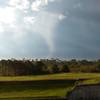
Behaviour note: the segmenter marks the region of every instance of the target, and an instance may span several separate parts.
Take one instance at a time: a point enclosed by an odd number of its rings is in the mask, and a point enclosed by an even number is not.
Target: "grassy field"
[[[89,79],[100,78],[100,74],[98,73],[99,74],[95,73],[64,73],[62,74],[56,74],[42,75],[28,76],[8,76],[0,77],[0,81],[37,81],[40,80],[38,81],[43,80],[72,80],[85,79]]]
[[[70,81],[64,81],[60,82],[60,80],[56,80],[58,81],[42,81],[30,82],[26,82],[22,83],[24,82],[13,83],[9,83],[5,84],[7,83],[4,84],[4,83],[0,85],[0,98],[5,98],[20,97],[37,97],[52,96],[65,96],[67,92],[67,90],[68,92],[73,85],[73,82],[72,81],[68,82]]]
[[[85,83],[92,84],[90,83],[95,83],[100,82],[97,80],[100,80],[100,74],[95,74],[97,73],[92,74],[88,73],[84,74],[84,73],[67,73],[62,74],[58,74],[48,75],[32,76],[25,76],[9,77],[0,77],[0,98],[10,98],[8,99],[19,97],[43,97],[47,96],[45,97],[52,96],[63,96],[67,95],[67,94],[74,86],[76,81],[80,80],[81,79],[87,79],[87,80],[82,82],[85,84]],[[95,80],[97,81],[92,81]]]

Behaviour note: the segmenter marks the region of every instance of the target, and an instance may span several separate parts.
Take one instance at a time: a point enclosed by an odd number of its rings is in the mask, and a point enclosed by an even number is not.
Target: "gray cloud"
[[[96,1],[92,0],[91,3],[89,0],[87,1],[80,1],[80,6],[74,7],[76,8],[71,8],[69,11],[69,16],[65,20],[60,23],[59,24],[57,29],[58,29],[56,33],[58,34],[55,37],[55,45],[57,46],[55,51],[55,55],[58,55],[58,57],[65,57],[67,56],[69,58],[87,58],[92,59],[99,58],[100,56],[100,47],[99,45],[100,41],[99,37],[100,37],[99,31],[100,33],[100,27],[99,29],[100,24],[99,22],[100,20],[99,15],[99,11],[95,9],[97,9],[96,5]],[[94,7],[93,5],[94,3]]]

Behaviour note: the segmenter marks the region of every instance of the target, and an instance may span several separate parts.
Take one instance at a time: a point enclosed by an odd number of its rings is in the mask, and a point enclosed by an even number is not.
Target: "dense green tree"
[[[73,59],[69,61],[64,60],[64,61],[57,59],[45,59],[37,60],[39,59],[33,60],[25,60],[27,59],[19,60],[13,59],[9,59],[7,60],[1,60],[0,63],[0,75],[2,76],[6,76],[21,75],[27,75],[42,74],[56,73],[71,72],[85,72],[83,73],[87,72],[85,73],[90,72],[88,73],[93,72],[100,72],[100,60],[96,61],[80,60],[79,61],[75,59]]]
[[[62,67],[62,72],[69,72],[70,71],[68,65],[66,64],[65,63]]]

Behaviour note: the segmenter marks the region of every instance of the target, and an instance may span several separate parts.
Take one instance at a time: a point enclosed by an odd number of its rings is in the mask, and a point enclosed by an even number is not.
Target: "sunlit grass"
[[[56,74],[42,75],[26,76],[6,76],[0,77],[0,81],[30,81],[43,80],[56,80],[61,79],[61,80],[65,79],[68,80],[66,79],[71,80],[85,79],[99,78],[100,78],[100,74],[98,73],[99,74],[95,73],[64,73],[62,74]]]

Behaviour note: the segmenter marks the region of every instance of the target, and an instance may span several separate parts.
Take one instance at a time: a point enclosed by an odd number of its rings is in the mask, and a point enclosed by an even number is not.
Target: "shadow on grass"
[[[4,97],[4,99],[1,98],[0,100],[66,100],[66,97],[60,97],[56,96],[55,91],[55,89],[57,93],[58,91],[58,89],[66,89],[66,93],[67,91],[67,89],[65,88],[70,87],[74,85],[76,81],[74,80],[42,80],[38,81],[13,81],[9,82],[11,81],[7,82],[9,81],[5,82],[0,82],[0,97],[2,93],[6,94],[4,93],[9,94],[9,92],[11,96],[12,95],[14,97],[11,93],[15,92],[17,93],[21,92],[22,94],[24,91],[28,91],[35,92],[32,90],[36,90],[37,91],[38,89],[38,92],[42,92],[46,90],[46,91],[49,90],[51,91],[51,89],[53,93],[54,91],[55,96],[48,96],[48,94],[46,94],[46,97],[42,96],[42,97],[39,96],[38,98],[36,95],[36,98],[33,94],[33,97],[29,98],[31,97],[27,98],[28,97],[22,98],[23,96],[20,98],[16,97],[18,98],[8,98],[10,99]],[[27,95],[26,93],[25,95]]]
[[[29,98],[8,98],[10,99],[6,98],[0,99],[1,100],[67,100],[67,98],[63,97],[33,97],[35,98],[29,97],[31,98],[27,97]]]
[[[0,82],[0,92],[3,88],[3,90],[12,90],[13,91],[15,89],[17,91],[21,90],[20,91],[24,89],[24,90],[27,89],[39,89],[40,90],[48,88],[49,89],[53,88],[53,89],[58,87],[62,87],[60,88],[64,87],[63,88],[67,86],[72,85],[75,83],[75,80],[43,80],[39,81],[18,81],[4,82]]]

